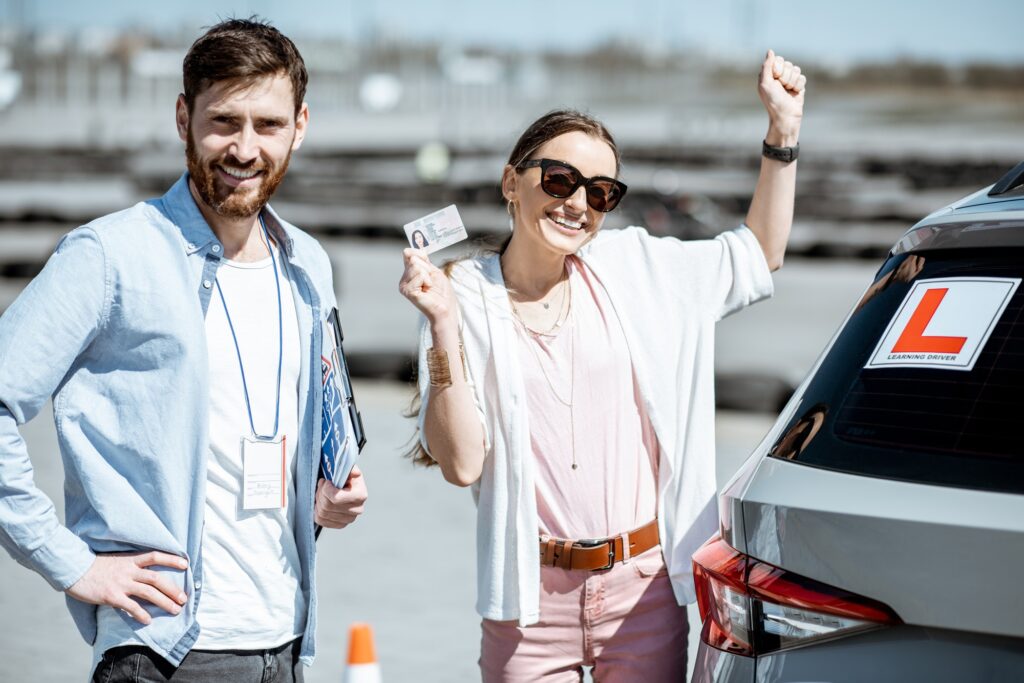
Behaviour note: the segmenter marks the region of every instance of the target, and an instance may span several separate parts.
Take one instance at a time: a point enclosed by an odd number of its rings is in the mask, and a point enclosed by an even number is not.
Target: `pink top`
[[[567,322],[553,335],[535,335],[520,324],[515,325],[527,399],[532,450],[536,465],[536,494],[541,535],[575,539],[607,537],[627,532],[656,518],[658,445],[635,383],[630,355],[620,323],[603,287],[582,262],[571,256],[567,260],[573,299]],[[573,445],[578,468],[573,471]]]

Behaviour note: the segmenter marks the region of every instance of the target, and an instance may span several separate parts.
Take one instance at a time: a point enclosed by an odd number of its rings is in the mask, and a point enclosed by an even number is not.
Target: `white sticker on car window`
[[[915,283],[894,316],[866,365],[866,369],[912,367],[971,371],[1021,281],[1016,278],[956,277],[920,280]]]

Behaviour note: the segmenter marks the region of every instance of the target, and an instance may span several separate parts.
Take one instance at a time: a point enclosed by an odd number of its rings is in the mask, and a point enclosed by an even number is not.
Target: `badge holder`
[[[265,437],[241,437],[241,445],[243,468],[243,510],[253,510],[280,509],[287,506],[286,441],[284,434],[275,438]]]

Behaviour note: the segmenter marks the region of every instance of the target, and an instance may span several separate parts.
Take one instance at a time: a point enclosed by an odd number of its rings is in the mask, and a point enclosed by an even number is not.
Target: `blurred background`
[[[308,2],[187,0],[151,5],[130,1],[0,0],[0,313],[42,266],[61,234],[93,218],[163,193],[183,171],[183,148],[172,123],[184,52],[203,29],[226,17],[259,14],[296,41],[310,71],[311,130],[273,204],[285,218],[318,236],[331,256],[357,392],[370,429],[364,461],[373,498],[365,523],[321,539],[321,582],[326,582],[320,658],[309,680],[338,680],[345,624],[359,617],[376,622],[386,680],[473,680],[479,633],[473,611],[473,507],[469,495],[442,484],[438,473],[413,470],[398,454],[413,429],[399,414],[407,405],[418,316],[398,294],[404,223],[455,202],[473,238],[503,236],[509,229],[497,182],[506,157],[521,129],[549,109],[569,106],[585,110],[606,121],[623,148],[628,198],[605,226],[643,225],[656,234],[692,239],[712,236],[741,222],[755,183],[767,120],[756,94],[756,74],[767,47],[800,64],[809,82],[801,146],[795,225],[787,265],[776,277],[777,297],[721,323],[718,343],[719,473],[723,481],[756,443],[863,289],[893,242],[921,216],[993,181],[1024,157],[1024,4],[1013,0],[824,3],[808,0],[773,3],[757,0],[554,3],[526,0],[516,2],[321,0]],[[0,681],[43,662],[47,680],[83,679],[89,656],[56,595],[6,556],[0,557],[0,613],[10,616],[0,628]],[[47,417],[26,429],[40,484],[60,504],[62,474]],[[413,566],[392,541],[405,538],[426,560]]]

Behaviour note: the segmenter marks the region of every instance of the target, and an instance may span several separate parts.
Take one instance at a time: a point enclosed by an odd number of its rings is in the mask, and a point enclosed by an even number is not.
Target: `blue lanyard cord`
[[[280,394],[283,354],[283,324],[281,290],[276,260],[262,216],[260,216],[260,221],[272,262],[277,292],[278,324],[279,332],[279,357],[277,371],[277,391],[275,403],[275,416],[273,433],[269,435],[259,435],[255,429],[245,374],[237,338],[224,296],[219,281],[215,279],[217,288],[229,326],[235,347],[242,379],[244,395],[252,434],[259,439],[274,439],[277,435],[279,424],[280,402]]]

